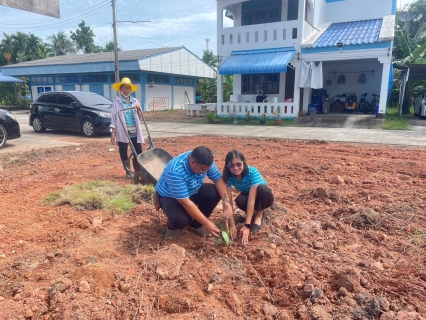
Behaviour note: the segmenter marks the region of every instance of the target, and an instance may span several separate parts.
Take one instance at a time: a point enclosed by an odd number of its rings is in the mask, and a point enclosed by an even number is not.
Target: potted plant
[[[264,112],[260,117],[260,124],[263,125],[265,124],[266,120],[266,115]]]
[[[248,111],[245,116],[245,124],[250,124],[251,117],[250,112],[251,111]]]
[[[207,112],[206,115],[205,115],[208,120],[208,123],[214,123],[215,116],[216,116],[214,112]]]
[[[281,125],[281,121],[282,122],[280,118],[281,112],[281,108],[279,105],[276,110],[273,114],[275,116],[275,120],[274,121],[275,125]]]
[[[221,118],[221,123],[223,124],[227,124],[228,122],[228,118],[229,120],[228,116],[223,116],[225,117]]]

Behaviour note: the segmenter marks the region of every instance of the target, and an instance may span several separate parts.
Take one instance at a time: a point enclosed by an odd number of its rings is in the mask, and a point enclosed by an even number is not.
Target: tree
[[[0,43],[0,57],[2,57],[6,63],[6,64],[10,64],[27,61],[41,59],[49,56],[47,47],[42,42],[40,38],[30,33],[26,34],[21,32],[16,32],[16,34],[8,35],[4,33],[4,39]]]
[[[215,102],[216,98],[217,84],[217,79],[199,79],[197,82],[197,90],[201,95],[205,102]],[[207,49],[203,51],[203,55],[202,60],[207,64],[213,68],[216,69],[217,64],[217,60],[212,51]]]
[[[217,59],[214,55],[212,50],[211,50],[205,49],[207,50],[203,50],[203,55],[202,59],[204,62],[210,66],[215,69],[217,68]]]
[[[54,56],[67,55],[71,54],[75,54],[77,51],[76,47],[73,41],[66,35],[64,31],[60,31],[56,34],[54,34],[48,37],[48,40],[50,40],[50,43],[48,45],[50,50],[53,55]]]
[[[94,44],[94,39],[95,35],[91,28],[87,26],[86,25],[84,19],[80,24],[78,24],[79,28],[75,32],[71,31],[70,30],[71,35],[71,39],[76,43],[77,47],[77,49],[83,51],[83,53],[91,53],[97,51],[96,47]]]

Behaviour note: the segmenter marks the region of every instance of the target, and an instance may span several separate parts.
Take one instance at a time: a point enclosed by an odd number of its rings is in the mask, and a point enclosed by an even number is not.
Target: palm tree
[[[54,56],[66,55],[71,54],[75,54],[77,51],[76,47],[73,41],[66,35],[64,31],[60,31],[56,34],[54,34],[48,37],[48,40],[50,40],[50,42],[48,46]]]
[[[0,50],[1,54],[4,58],[6,60],[6,64],[8,64],[12,63],[13,53],[13,40],[11,35],[6,35],[8,34],[3,33],[4,37],[0,44]]]

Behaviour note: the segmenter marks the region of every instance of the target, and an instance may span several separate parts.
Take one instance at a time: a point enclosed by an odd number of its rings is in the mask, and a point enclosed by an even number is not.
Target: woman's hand
[[[243,226],[240,231],[242,235],[242,244],[248,244],[248,240],[250,232],[250,229],[244,226]]]
[[[111,145],[116,145],[116,138],[115,134],[112,134],[111,137],[110,142],[111,140]]]
[[[232,218],[230,220],[229,227],[230,231],[229,229],[229,234],[232,240],[235,240],[237,237],[238,231],[234,222]]]

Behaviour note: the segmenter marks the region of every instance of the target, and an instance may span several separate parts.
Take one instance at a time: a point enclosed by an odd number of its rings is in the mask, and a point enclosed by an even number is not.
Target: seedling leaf
[[[221,239],[219,236],[217,239],[216,237],[215,244],[218,245],[221,243]]]
[[[222,230],[221,233],[222,233],[222,237],[224,240],[227,246],[229,246],[230,240],[228,235],[226,231],[224,230]]]

